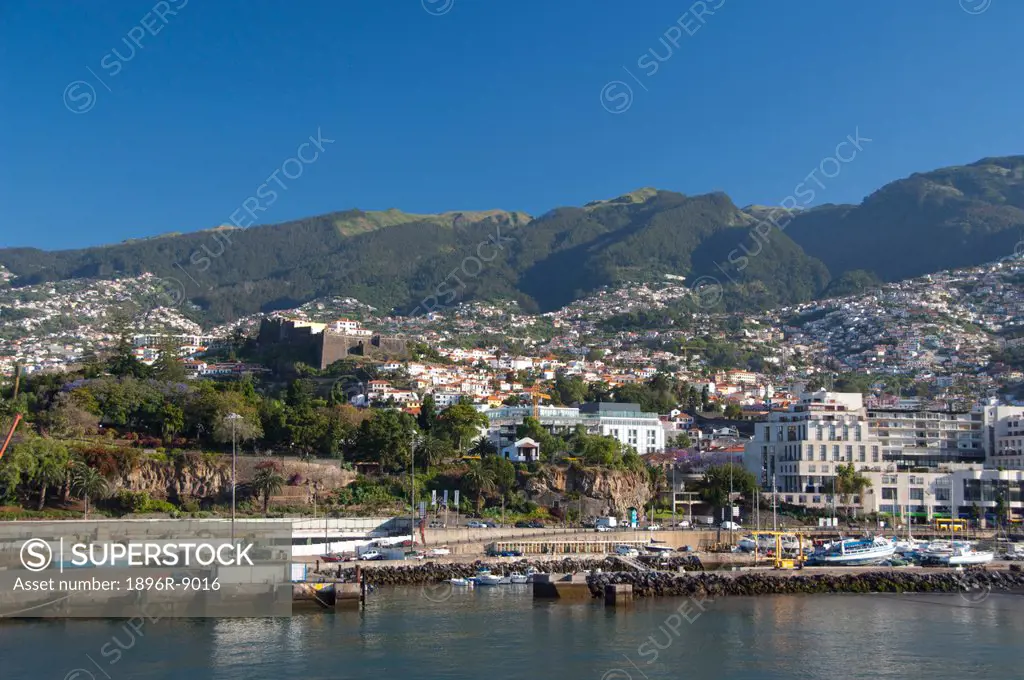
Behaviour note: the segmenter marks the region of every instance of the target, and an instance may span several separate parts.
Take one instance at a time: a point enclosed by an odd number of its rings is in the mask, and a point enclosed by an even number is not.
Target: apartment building
[[[767,421],[756,423],[753,439],[745,445],[744,464],[761,482],[762,488],[770,490],[774,487],[780,493],[795,498],[792,502],[813,506],[828,506],[833,500],[824,493],[830,488],[838,466],[852,462],[858,470],[875,467],[882,468],[881,442],[870,429],[862,397],[859,393],[838,393],[822,391],[804,394],[785,411],[770,412]]]
[[[953,463],[983,463],[985,459],[984,438],[984,415],[980,407],[969,411],[956,411],[924,408],[918,401],[902,400],[898,406],[869,408],[867,412],[869,426],[880,442],[883,461],[895,463],[900,468],[930,468]]]
[[[1024,470],[1024,407],[988,404],[982,407],[984,412],[984,432],[983,443],[986,467],[997,469]]]

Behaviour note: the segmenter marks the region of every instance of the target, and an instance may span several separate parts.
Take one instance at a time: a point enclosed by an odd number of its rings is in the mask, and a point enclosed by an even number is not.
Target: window
[[[853,445],[846,445],[846,456],[844,460],[851,462],[853,461]]]
[[[827,445],[820,445],[819,452],[819,461],[823,461],[827,460]]]
[[[807,451],[807,460],[813,460],[814,458],[814,449],[813,445],[809,445],[806,447]]]
[[[657,441],[656,434],[655,430],[647,430],[647,444],[649,448],[656,446]]]
[[[935,500],[947,502],[951,500],[951,487],[935,487]]]
[[[833,445],[832,456],[832,461],[840,461],[840,445]]]
[[[636,429],[628,429],[628,444],[634,446],[638,445],[638,434]]]
[[[859,451],[858,452],[858,461],[862,463],[866,461],[866,448],[863,444],[858,447]]]
[[[829,471],[829,466],[825,465],[823,465],[821,471],[823,473],[828,473]]]
[[[879,451],[878,446],[873,446],[871,447],[872,451],[872,462],[879,462]]]
[[[924,501],[924,488],[911,488],[909,495],[910,500],[915,501]]]
[[[894,487],[882,487],[882,500],[896,500],[897,496],[897,489]]]
[[[812,465],[814,464],[808,466],[808,471],[811,473],[815,473],[816,471],[816,465]]]

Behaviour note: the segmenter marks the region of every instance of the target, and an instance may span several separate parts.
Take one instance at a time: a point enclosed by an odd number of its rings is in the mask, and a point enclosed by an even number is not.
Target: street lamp
[[[232,449],[231,498],[231,541],[234,542],[234,528],[236,509],[236,421],[240,420],[243,418],[235,412],[227,414],[226,419],[231,422],[232,440]]]

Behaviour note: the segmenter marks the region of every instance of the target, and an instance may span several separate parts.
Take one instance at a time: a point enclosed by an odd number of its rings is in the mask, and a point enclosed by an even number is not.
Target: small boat
[[[474,578],[476,585],[485,586],[492,586],[501,585],[502,577],[489,573],[479,575]]]
[[[961,566],[985,564],[992,562],[995,556],[993,552],[989,551],[979,551],[968,545],[955,547],[950,555],[946,556],[942,561],[950,566]]]
[[[471,587],[475,584],[469,579],[463,578],[453,578],[448,581],[452,586],[459,587]]]
[[[543,573],[533,567],[529,567],[526,572],[527,583],[531,583],[535,581],[537,576],[543,575]]]
[[[895,552],[895,544],[883,537],[870,537],[861,539],[846,539],[826,544],[810,555],[807,564],[823,566],[851,566],[874,565],[891,559]]]
[[[476,585],[491,586],[501,585],[502,581],[502,577],[497,575],[492,574],[490,570],[486,568],[480,568],[475,577],[470,578]]]
[[[644,546],[645,550],[652,553],[671,553],[675,549],[670,546],[661,544],[656,544],[653,542]]]
[[[509,576],[511,584],[524,584],[528,583],[529,575],[523,574],[516,572],[514,572]]]

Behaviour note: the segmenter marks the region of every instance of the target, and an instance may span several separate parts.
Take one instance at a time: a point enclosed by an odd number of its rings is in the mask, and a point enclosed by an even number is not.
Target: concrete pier
[[[631,584],[609,584],[605,586],[604,594],[606,606],[619,607],[626,606],[632,603],[633,599],[633,589]]]
[[[535,599],[556,599],[582,601],[591,599],[590,589],[586,579],[586,574],[538,574],[533,583],[533,594]]]

